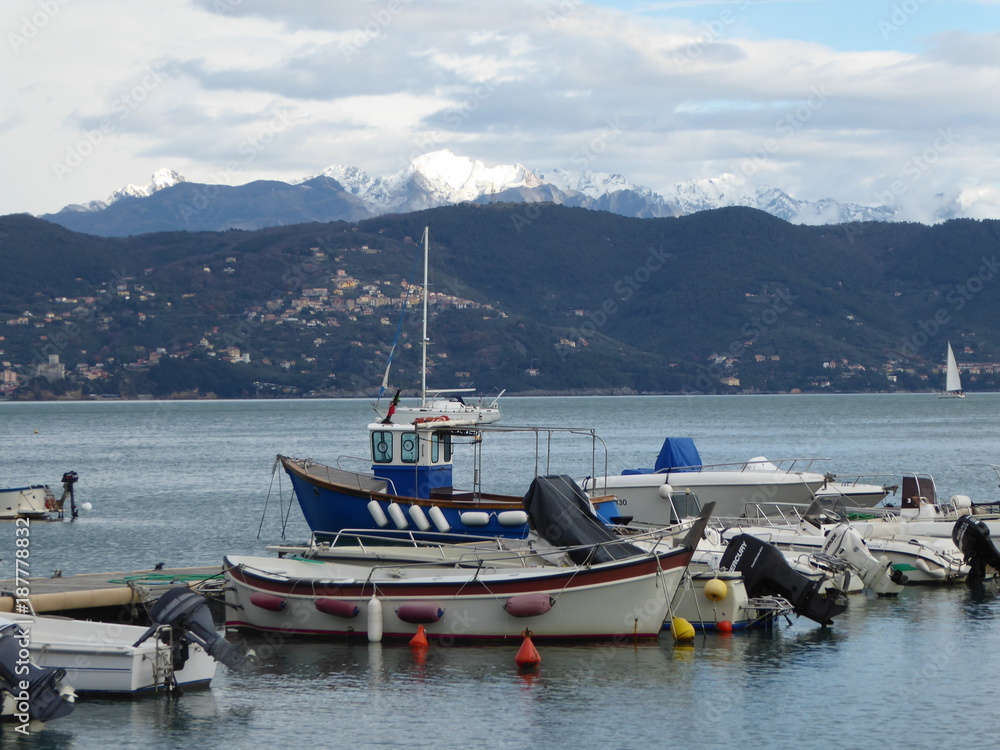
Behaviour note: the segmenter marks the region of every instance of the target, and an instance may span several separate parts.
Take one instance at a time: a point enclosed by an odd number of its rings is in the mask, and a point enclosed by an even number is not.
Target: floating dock
[[[12,579],[0,581],[0,614],[13,611],[16,604],[15,589],[17,585],[28,588],[31,608],[37,614],[69,616],[86,619],[103,619],[108,617],[121,622],[125,614],[128,621],[141,620],[147,607],[167,589],[181,585],[201,590],[211,590],[214,584],[221,589],[223,579],[221,566],[200,567],[95,573],[45,578],[29,578],[16,582]]]

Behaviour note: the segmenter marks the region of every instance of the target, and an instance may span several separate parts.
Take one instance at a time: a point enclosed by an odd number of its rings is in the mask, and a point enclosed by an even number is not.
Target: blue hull
[[[520,539],[527,538],[529,528],[519,499],[509,502],[428,500],[355,490],[298,473],[295,466],[285,463],[284,467],[291,480],[294,492],[308,526],[317,536],[332,536],[344,530],[398,537],[402,535],[424,541],[447,541],[456,534],[492,538],[498,537]],[[618,513],[616,502],[607,502],[598,505],[598,516],[606,522]]]

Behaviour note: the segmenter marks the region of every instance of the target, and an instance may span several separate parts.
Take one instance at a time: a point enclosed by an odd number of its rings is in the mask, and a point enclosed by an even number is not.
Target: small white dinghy
[[[28,649],[36,665],[60,669],[78,693],[94,693],[131,695],[183,688],[208,687],[215,674],[218,660],[232,668],[240,668],[246,659],[215,630],[211,614],[203,596],[184,587],[168,589],[150,609],[151,627],[87,621],[68,618],[7,613],[0,617],[0,624],[6,621],[28,635]]]

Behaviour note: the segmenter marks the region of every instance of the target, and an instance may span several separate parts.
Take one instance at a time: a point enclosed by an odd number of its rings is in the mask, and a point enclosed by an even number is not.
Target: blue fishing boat
[[[484,537],[525,538],[528,533],[528,518],[522,504],[522,497],[483,492],[478,484],[470,489],[455,488],[453,480],[453,460],[457,442],[473,444],[476,464],[475,478],[480,476],[482,434],[489,432],[527,431],[536,433],[536,445],[547,445],[552,433],[565,432],[590,435],[595,446],[599,439],[590,431],[573,428],[516,427],[480,424],[473,420],[452,419],[446,416],[419,418],[410,423],[393,423],[391,413],[385,420],[368,425],[371,472],[356,472],[303,459],[280,455],[276,458],[291,480],[293,490],[309,528],[319,537],[334,535],[345,530],[379,532],[387,536],[399,535],[422,540],[447,539],[456,533]],[[606,523],[620,520],[617,500],[611,496],[592,499],[594,514]],[[548,462],[535,457],[535,467],[548,466]]]

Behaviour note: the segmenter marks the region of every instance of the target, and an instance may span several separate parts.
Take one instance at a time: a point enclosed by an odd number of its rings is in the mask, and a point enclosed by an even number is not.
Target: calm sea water
[[[675,647],[670,638],[634,646],[542,646],[542,664],[535,675],[520,675],[514,665],[515,646],[433,648],[419,661],[408,647],[383,644],[255,643],[264,663],[254,675],[220,671],[210,691],[190,692],[178,700],[82,701],[71,715],[26,740],[0,726],[0,746],[69,748],[324,747],[609,748],[759,746],[801,748],[908,746],[919,748],[994,737],[993,696],[1000,672],[1000,589],[977,593],[964,589],[907,589],[896,601],[852,596],[850,609],[829,629],[799,619],[761,632],[700,636],[691,647]],[[31,574],[64,574],[220,563],[223,553],[265,554],[265,545],[309,536],[285,479],[271,472],[276,452],[328,462],[365,455],[365,425],[373,413],[367,401],[283,401],[271,402],[0,403],[0,487],[45,482],[56,488],[64,471],[78,471],[77,500],[94,506],[74,523],[31,524]],[[989,464],[1000,463],[1000,395],[974,395],[961,402],[927,395],[873,395],[504,399],[504,423],[594,428],[604,441],[608,470],[651,465],[665,436],[694,436],[706,464],[754,458],[826,457],[815,469],[849,474],[922,472],[934,475],[941,495],[966,494],[978,501],[998,499],[998,480]],[[533,440],[487,439],[485,486],[522,494],[535,467]],[[581,477],[593,473],[589,438],[554,440],[553,460],[539,469]],[[13,577],[14,524],[0,524],[0,579]]]

